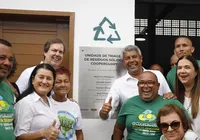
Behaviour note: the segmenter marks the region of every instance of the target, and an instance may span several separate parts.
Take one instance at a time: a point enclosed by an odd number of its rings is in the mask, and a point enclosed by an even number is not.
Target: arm
[[[120,99],[118,90],[119,86],[116,81],[115,83],[114,81],[114,83],[111,88],[105,101],[105,102],[99,111],[99,117],[104,120],[106,120],[110,118],[111,118],[111,117],[116,109],[117,109],[118,105],[119,105]]]
[[[28,83],[30,76],[31,73],[33,69],[32,67],[30,68],[28,68],[23,71],[20,76],[16,82],[17,85],[19,89],[20,93],[21,94],[25,89],[26,91],[27,86],[28,88]]]
[[[76,130],[76,134],[77,140],[84,140],[83,134],[82,130]]]
[[[171,92],[167,92],[169,93],[164,93],[163,96],[164,101],[166,99],[177,99],[176,95]]]
[[[112,103],[112,97],[110,97],[108,103],[104,103],[100,111],[99,117],[100,116],[103,120],[107,120],[109,116],[109,113],[112,108],[111,101]]]
[[[115,126],[114,127],[113,140],[122,140],[124,131],[125,130],[125,126],[116,122]]]
[[[15,125],[16,123],[14,132],[17,139],[18,140],[36,140],[45,138],[47,139],[51,138],[52,140],[56,140],[56,139],[58,135],[58,130],[55,128],[54,127],[56,123],[55,119],[52,124],[49,127],[39,131],[36,131],[32,133],[29,132],[32,125],[32,121],[34,117],[34,113],[33,113],[34,108],[30,102],[25,100],[20,100],[15,106]]]
[[[48,128],[38,131],[31,133],[26,133],[22,134],[16,138],[18,139],[16,140],[39,140],[43,139],[52,140],[56,140],[58,136],[59,132],[55,127],[54,129],[56,122],[56,120],[54,120],[53,124],[48,127]]]
[[[45,138],[41,132],[39,131],[38,131],[34,133],[25,134],[19,135],[21,136],[16,137],[16,140],[40,140],[44,138]]]

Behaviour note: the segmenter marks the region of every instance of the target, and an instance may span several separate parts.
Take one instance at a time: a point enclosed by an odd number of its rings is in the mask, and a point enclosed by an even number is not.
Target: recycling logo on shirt
[[[112,44],[113,44],[114,41],[119,41],[121,40],[120,36],[117,31],[116,28],[116,27],[115,23],[113,23],[106,17],[104,17],[102,21],[99,24],[99,25],[93,28],[93,31],[95,31],[94,40],[97,41],[107,41]],[[105,29],[104,25],[105,26],[108,25],[108,29],[105,30]]]
[[[151,110],[145,110],[143,113],[138,116],[139,120],[144,121],[149,121],[150,122],[155,120],[156,118],[156,117],[154,114],[153,115]]]

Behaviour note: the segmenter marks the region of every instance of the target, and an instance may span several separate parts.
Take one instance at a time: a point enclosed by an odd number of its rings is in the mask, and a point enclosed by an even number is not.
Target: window
[[[156,24],[155,31],[156,35],[169,36],[200,36],[200,21],[190,20],[176,20],[162,19]],[[148,23],[148,19],[135,19],[135,34],[137,35],[141,33],[141,31],[142,31],[147,27]]]

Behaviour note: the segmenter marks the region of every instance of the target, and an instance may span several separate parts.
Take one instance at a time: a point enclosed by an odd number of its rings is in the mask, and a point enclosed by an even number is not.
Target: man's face
[[[59,67],[63,60],[64,48],[63,44],[58,43],[56,44],[52,44],[47,52],[44,52],[45,59],[44,62],[49,64],[53,66],[55,68]]]
[[[6,78],[10,72],[13,66],[13,61],[14,59],[13,55],[12,48],[4,45],[2,44],[0,44],[0,81]]]
[[[156,99],[158,95],[158,90],[160,85],[157,80],[156,76],[151,72],[144,72],[139,76],[138,87],[139,94],[143,101],[152,101]]]
[[[175,44],[174,52],[177,56],[179,58],[183,56],[183,55],[192,54],[194,51],[194,47],[192,46],[192,42],[187,38],[183,37],[179,37],[181,38],[176,39]]]
[[[126,51],[124,54],[123,62],[124,66],[128,71],[130,75],[135,75],[141,70],[142,66],[142,56],[140,56],[137,52],[133,50],[134,51]]]
[[[164,72],[161,66],[157,64],[153,64],[150,68],[152,70],[157,70],[161,72],[163,75]]]
[[[175,54],[171,57],[170,62],[171,68],[175,67],[178,60],[178,58]]]

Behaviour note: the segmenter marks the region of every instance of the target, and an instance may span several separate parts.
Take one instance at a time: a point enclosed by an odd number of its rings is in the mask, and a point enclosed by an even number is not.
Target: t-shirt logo
[[[74,134],[75,130],[76,123],[76,119],[73,115],[68,112],[64,111],[60,110],[62,111],[58,111],[58,118],[60,122],[60,124],[59,131],[60,131],[58,139],[67,139],[67,140],[72,138]]]
[[[153,115],[151,110],[145,110],[143,113],[138,116],[139,120],[143,121],[147,121],[151,122],[155,120],[156,118],[156,117],[154,114]]]
[[[3,98],[0,94],[0,111],[8,111],[10,106],[4,99],[3,101]]]

